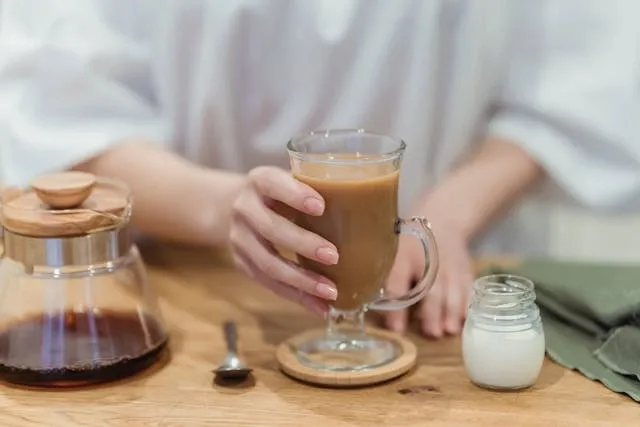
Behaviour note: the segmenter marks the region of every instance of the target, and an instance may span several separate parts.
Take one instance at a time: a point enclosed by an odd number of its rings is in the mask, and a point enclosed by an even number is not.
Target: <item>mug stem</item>
[[[365,326],[365,307],[353,310],[342,310],[331,307],[326,322],[326,330],[306,341],[300,343],[294,347],[298,360],[304,365],[313,369],[337,372],[350,372],[373,368],[387,364],[394,360],[399,356],[397,344],[393,341],[367,333]]]
[[[364,337],[366,333],[365,328],[365,309],[347,310],[341,310],[331,307],[328,314],[326,328],[327,339],[336,340],[356,339]]]

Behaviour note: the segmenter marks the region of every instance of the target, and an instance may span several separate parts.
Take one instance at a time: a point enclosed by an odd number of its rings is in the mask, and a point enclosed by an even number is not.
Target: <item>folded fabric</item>
[[[600,264],[558,261],[547,259],[529,259],[509,269],[491,268],[483,273],[507,273],[521,275],[530,279],[535,283],[538,305],[541,310],[546,339],[547,353],[554,361],[570,369],[575,369],[591,379],[599,381],[611,390],[628,395],[640,403],[640,277],[640,266]]]

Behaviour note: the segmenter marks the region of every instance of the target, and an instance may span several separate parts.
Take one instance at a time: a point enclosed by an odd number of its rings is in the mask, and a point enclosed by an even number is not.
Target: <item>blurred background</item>
[[[590,260],[621,262],[640,262],[640,245],[636,239],[640,234],[640,213],[606,214],[593,212],[579,207],[567,206],[554,206],[551,215],[540,219],[535,208],[531,209],[529,214],[533,224],[540,224],[540,221],[549,221],[548,227],[549,237],[549,254],[554,257],[565,259]],[[0,17],[2,14],[2,0],[0,0]],[[0,38],[2,30],[2,22],[0,18]],[[528,210],[526,205],[521,209]]]
[[[640,245],[636,237],[640,235],[640,214],[597,215],[583,210],[564,207],[559,207],[552,213],[550,228],[551,240],[551,254],[560,258],[568,258],[592,261],[629,262],[640,262]]]

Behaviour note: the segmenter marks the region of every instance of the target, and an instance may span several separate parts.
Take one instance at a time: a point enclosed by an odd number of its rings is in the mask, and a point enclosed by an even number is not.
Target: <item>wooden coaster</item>
[[[282,371],[288,375],[302,381],[318,385],[334,387],[355,387],[372,385],[393,379],[406,373],[415,365],[417,358],[417,348],[410,340],[396,333],[384,330],[369,328],[367,334],[393,341],[397,347],[399,355],[396,359],[384,365],[374,368],[364,370],[347,372],[325,371],[312,368],[301,363],[293,349],[298,344],[317,336],[321,336],[325,333],[324,329],[310,330],[290,338],[280,344],[276,352],[276,358]]]

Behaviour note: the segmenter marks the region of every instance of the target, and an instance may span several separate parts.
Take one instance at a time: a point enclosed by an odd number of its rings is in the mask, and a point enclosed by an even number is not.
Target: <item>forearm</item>
[[[495,137],[488,137],[475,152],[430,193],[423,202],[420,209],[424,214],[446,219],[446,226],[455,227],[466,239],[471,240],[480,233],[493,220],[510,208],[518,199],[544,176],[544,171],[532,157],[517,145]]]
[[[96,175],[120,179],[128,184],[131,189],[134,201],[132,220],[133,226],[144,233],[156,237],[196,245],[221,245],[226,243],[230,209],[234,198],[243,184],[245,176],[200,167],[174,154],[141,142],[125,142],[98,156],[74,167],[74,169],[90,172]]]

